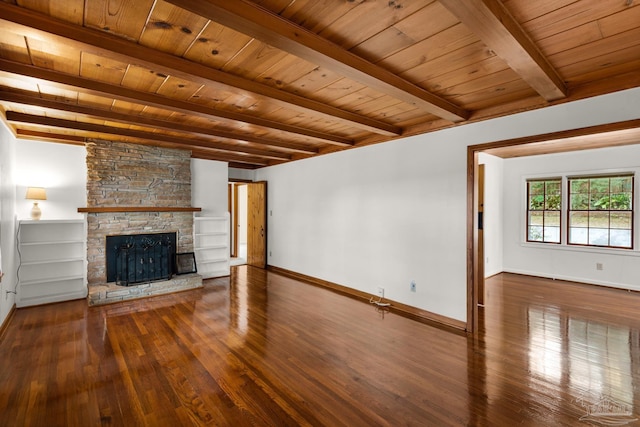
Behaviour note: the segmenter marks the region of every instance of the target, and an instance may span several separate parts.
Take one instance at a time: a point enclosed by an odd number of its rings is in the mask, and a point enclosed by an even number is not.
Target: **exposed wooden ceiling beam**
[[[250,162],[243,156],[242,161],[247,163],[238,163],[241,161],[232,156],[229,158],[224,154],[204,149],[194,149],[190,149],[192,158],[197,158],[227,162],[230,164],[235,164],[237,168],[255,169],[259,167],[269,166],[271,163],[266,160],[257,160],[253,157],[249,158]],[[35,139],[55,143],[61,143],[84,146],[88,142],[93,139],[101,139],[98,137],[78,137],[84,142],[73,142],[73,140],[66,141],[68,136],[73,137],[73,135],[63,135],[47,131],[37,131],[26,129],[18,128],[17,133],[22,139]],[[156,141],[136,139],[135,143],[137,144],[162,147],[175,149],[178,148],[175,144]],[[124,138],[122,139],[113,139],[114,141],[131,142],[130,138]]]
[[[257,167],[249,166],[251,165],[240,164],[232,162],[228,162],[228,167],[232,168],[243,169],[248,169],[253,170],[257,169]],[[200,158],[210,160],[216,160],[214,159],[210,159],[206,157],[202,156],[204,157],[197,157]]]
[[[193,135],[202,135],[249,142],[288,150],[305,154],[318,154],[318,149],[298,143],[276,140],[244,134],[240,134],[208,128],[204,128],[172,121],[173,122],[150,118],[141,115],[133,116],[129,114],[119,113],[112,111],[63,102],[55,100],[42,98],[25,91],[7,91],[0,88],[0,100],[25,105],[35,106],[53,110],[71,112],[87,117],[119,122],[127,124],[149,126],[159,129],[184,132]]]
[[[229,155],[218,153],[213,153],[208,150],[192,148],[191,151],[191,157],[209,160],[222,161],[231,164],[244,165],[236,167],[251,169],[268,166],[275,164],[265,159],[260,159],[253,156],[249,156],[238,158],[240,156]],[[157,146],[169,148],[177,148],[171,144],[145,140],[139,140],[137,143],[145,145]],[[281,162],[275,162],[276,164]]]
[[[322,140],[327,143],[345,146],[353,145],[353,141],[347,138],[290,125],[254,116],[234,112],[215,109],[195,103],[172,99],[147,92],[137,91],[133,89],[91,80],[54,71],[6,60],[0,58],[0,70],[49,82],[64,89],[73,90],[105,97],[104,96],[138,104],[147,105],[190,115],[194,115],[225,122],[241,122],[305,136]]]
[[[80,136],[60,134],[49,132],[18,128],[17,135],[23,139],[36,139],[40,141],[47,141],[55,143],[60,143],[74,145],[84,146],[88,138]],[[264,166],[268,165],[267,160],[260,164],[252,163],[240,163],[226,160],[219,154],[212,155],[210,151],[204,150],[192,149],[192,158],[199,158],[208,160],[227,161],[230,167],[246,169],[255,169],[260,166]],[[156,141],[143,141],[142,144],[147,145],[158,145],[173,148],[174,144],[163,144]]]
[[[34,138],[40,140],[50,140],[61,143],[64,143],[72,145],[79,145],[84,146],[87,139],[83,136],[79,136],[38,131],[31,130],[18,128],[16,131],[17,135],[23,138]]]
[[[242,146],[238,146],[198,140],[186,140],[183,138],[150,132],[136,130],[74,121],[27,114],[8,111],[6,114],[6,121],[58,128],[71,129],[105,134],[118,135],[155,141],[165,142],[185,147],[198,147],[205,149],[219,151],[223,151],[225,156],[232,156],[237,159],[242,159],[243,155],[236,155],[232,153],[245,153],[267,159],[288,160],[292,158],[287,154]]]
[[[327,68],[379,91],[442,118],[455,122],[465,121],[469,116],[469,112],[458,106],[352,53],[308,30],[250,1],[244,0],[166,0],[167,2],[245,34],[313,63]]]
[[[525,81],[544,98],[548,101],[560,99],[567,96],[567,89],[564,82],[555,69],[509,12],[500,0],[438,0],[445,7],[484,42],[491,49],[500,57]]]
[[[400,135],[402,128],[374,119],[344,110],[260,83],[214,69],[201,64],[138,44],[108,33],[70,23],[11,4],[0,2],[0,17],[8,24],[12,23],[48,34],[57,36],[78,45],[85,51],[100,54],[108,53],[110,57],[129,63],[145,67],[190,81],[206,85],[214,85],[234,92],[238,89],[275,100],[283,107],[310,111],[327,116],[331,120],[336,120],[367,131],[389,136]]]
[[[228,167],[232,168],[241,169],[254,170],[264,166],[269,166],[267,165],[257,165],[244,163],[240,163],[231,161],[227,161]],[[206,153],[201,153],[196,151],[192,151],[192,158],[195,158],[207,160],[220,161],[219,159],[212,157]]]

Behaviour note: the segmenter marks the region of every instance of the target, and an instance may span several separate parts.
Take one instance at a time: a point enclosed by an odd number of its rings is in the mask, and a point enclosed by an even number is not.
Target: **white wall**
[[[614,172],[635,172],[636,178],[635,207],[639,206],[640,194],[637,183],[640,178],[640,145],[629,146],[504,160],[504,266],[506,271],[590,283],[640,290],[640,250],[623,250],[529,243],[525,243],[526,195],[526,186],[525,182],[526,178]],[[637,248],[640,241],[640,210],[636,209],[634,222],[636,226],[634,241]],[[602,263],[604,268],[600,271],[596,270],[596,263]]]
[[[16,195],[16,210],[18,219],[30,219],[30,211],[34,203],[24,198],[27,187],[46,187],[47,200],[38,202],[42,212],[42,219],[81,219],[85,216],[77,212],[77,208],[86,206],[86,184],[87,180],[86,163],[86,149],[82,146],[25,140],[18,140],[16,146],[16,166],[15,173]]]
[[[378,287],[383,287],[388,298],[458,320],[466,321],[466,146],[476,144],[624,120],[640,118],[640,88],[454,128],[367,147],[335,153],[257,170],[255,179],[268,181],[268,238],[269,264],[374,294]],[[417,282],[417,293],[409,292],[411,280]]]
[[[202,210],[197,216],[219,216],[228,212],[228,164],[225,162],[214,161],[199,159],[191,159],[191,165],[192,185],[191,189],[192,193],[192,207],[202,207]]]
[[[490,155],[484,153],[480,153],[478,162],[485,165],[484,225],[485,278],[503,272],[503,168],[503,159]]]
[[[16,269],[17,263],[16,259],[15,200],[15,187],[13,174],[15,166],[15,139],[3,120],[0,120],[0,270],[5,274],[0,284],[0,326],[3,325],[16,299],[14,294],[6,291],[14,292],[17,285]]]
[[[455,172],[466,169],[466,148],[460,141],[448,140],[446,150],[439,150],[436,138],[415,137],[396,142],[361,148],[257,171],[258,178],[268,180],[268,247],[270,264],[374,294],[378,287],[384,287],[387,298],[458,319],[465,319],[465,293],[466,198],[456,196],[466,194],[466,175]],[[410,281],[416,281],[417,293],[410,292]]]

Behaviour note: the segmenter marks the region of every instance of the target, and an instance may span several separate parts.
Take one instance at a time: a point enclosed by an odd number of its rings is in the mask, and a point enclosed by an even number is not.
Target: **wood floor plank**
[[[640,419],[640,294],[613,289],[504,273],[487,280],[485,306],[480,309],[480,334],[474,337],[419,323],[324,289],[251,267],[235,267],[230,278],[206,280],[203,289],[91,308],[82,300],[16,310],[0,341],[0,425],[30,426],[301,426],[386,426],[409,425],[432,426],[564,426],[597,425],[614,421],[622,425],[636,425]],[[620,412],[604,415],[596,412],[597,404],[609,403]]]

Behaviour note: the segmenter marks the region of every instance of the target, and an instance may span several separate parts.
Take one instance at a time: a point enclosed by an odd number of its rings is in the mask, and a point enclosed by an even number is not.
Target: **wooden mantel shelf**
[[[126,212],[200,212],[203,208],[195,207],[165,207],[143,206],[120,206],[118,207],[82,207],[78,208],[78,213],[103,213]]]

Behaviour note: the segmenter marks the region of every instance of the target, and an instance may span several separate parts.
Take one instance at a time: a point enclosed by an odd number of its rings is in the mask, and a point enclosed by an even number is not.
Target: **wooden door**
[[[266,268],[266,182],[247,183],[247,264],[262,268]]]

